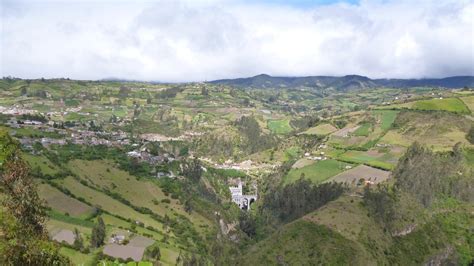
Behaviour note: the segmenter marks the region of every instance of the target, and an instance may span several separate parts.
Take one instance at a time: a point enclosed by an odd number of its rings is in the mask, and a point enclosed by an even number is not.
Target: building
[[[242,209],[245,210],[249,210],[252,203],[254,203],[257,199],[257,195],[243,195],[243,190],[241,181],[239,179],[238,186],[235,187],[231,186],[229,187],[231,194],[231,200],[236,204]]]

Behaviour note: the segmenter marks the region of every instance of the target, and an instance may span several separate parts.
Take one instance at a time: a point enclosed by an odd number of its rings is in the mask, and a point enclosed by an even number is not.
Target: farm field
[[[474,96],[468,96],[466,97],[462,97],[460,98],[469,109],[472,112],[474,112]]]
[[[286,120],[269,120],[268,123],[268,127],[270,130],[276,134],[287,134],[294,130],[292,129],[291,125],[290,127],[289,120],[284,119]]]
[[[43,174],[52,176],[60,171],[59,170],[53,163],[43,156],[39,156],[33,155],[26,153],[22,154],[27,162],[28,162],[32,169],[36,169],[39,168],[39,171]]]
[[[314,127],[313,127],[301,133],[301,134],[314,135],[327,135],[336,131],[337,131],[337,128],[330,124],[324,123]]]
[[[380,121],[380,126],[383,131],[390,129],[397,116],[399,112],[400,111],[388,110],[376,110],[372,112]]]
[[[356,136],[365,136],[365,137],[369,136],[371,130],[373,125],[370,123],[363,123],[363,124],[359,126],[357,130],[355,130],[353,134]]]
[[[68,189],[72,193],[78,197],[83,197],[86,201],[107,211],[128,219],[137,220],[144,223],[147,227],[149,225],[157,229],[163,230],[162,224],[154,220],[149,216],[139,213],[128,206],[102,193],[85,186],[80,183],[71,177],[68,177],[63,180],[59,181],[58,183]]]
[[[312,164],[299,168],[295,169],[291,169],[287,176],[285,178],[283,182],[287,184],[298,180],[303,173],[305,178],[310,180],[315,183],[320,183],[337,174],[344,171],[346,168],[346,166],[351,166],[351,164],[342,162],[335,160],[329,159],[327,160],[317,161]]]
[[[177,200],[165,195],[161,189],[157,184],[150,181],[140,180],[124,171],[117,169],[107,161],[91,161],[75,160],[68,163],[68,167],[82,179],[91,183],[100,189],[112,191],[119,194],[133,204],[137,206],[147,207],[156,213],[163,215],[175,216],[177,214],[184,215],[197,225],[206,225],[210,223],[203,217],[195,213],[191,215],[185,212],[182,204]],[[166,199],[171,203],[165,203],[161,201]]]
[[[63,213],[67,213],[72,216],[79,217],[86,217],[91,215],[95,211],[92,207],[76,199],[70,197],[66,195],[57,189],[53,187],[48,184],[38,184],[38,190],[39,196],[46,201],[47,205],[54,209]]]
[[[390,172],[378,169],[364,165],[360,165],[337,175],[327,180],[328,181],[340,182],[349,185],[355,185],[362,179],[373,182],[376,184],[387,180],[390,176]]]
[[[412,107],[413,109],[422,110],[447,111],[457,113],[466,114],[470,113],[470,111],[464,102],[457,98],[445,98],[441,99],[422,100],[415,102]]]
[[[398,161],[398,157],[394,155],[389,153],[390,152],[381,153],[376,150],[364,151],[360,151],[350,150],[336,157],[340,160],[360,164],[365,164],[389,170],[393,169]]]

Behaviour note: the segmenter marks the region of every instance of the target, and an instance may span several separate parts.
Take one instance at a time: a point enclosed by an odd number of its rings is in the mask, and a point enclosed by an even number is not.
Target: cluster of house
[[[139,150],[134,150],[127,153],[127,156],[134,158],[136,158],[142,161],[145,161],[151,164],[159,164],[165,162],[170,162],[175,160],[175,158],[171,155],[167,153],[162,154],[158,155],[153,155],[149,153],[146,149],[137,149]]]
[[[327,160],[327,157],[325,156],[325,152],[320,151],[319,156],[311,156],[311,154],[307,152],[304,154],[305,158],[312,160],[318,161],[321,160]]]
[[[6,107],[0,106],[0,112],[1,114],[12,115],[19,115],[32,114],[36,114],[37,112],[37,110],[26,109],[22,107],[15,105],[16,106]]]

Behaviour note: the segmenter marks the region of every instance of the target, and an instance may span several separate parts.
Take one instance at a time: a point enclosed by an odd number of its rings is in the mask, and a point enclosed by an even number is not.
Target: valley
[[[281,78],[261,75],[246,79],[183,83],[160,83],[125,81],[86,81],[63,79],[26,79],[4,78],[0,81],[1,163],[8,163],[13,145],[26,163],[48,218],[44,223],[50,238],[59,249],[59,253],[77,265],[116,265],[127,262],[139,265],[241,265],[284,264],[373,265],[377,264],[404,265],[424,264],[442,257],[444,263],[468,265],[474,261],[474,170],[473,78],[462,77],[463,86],[449,79],[420,81],[404,80],[371,80],[361,76],[331,77]],[[102,223],[104,232],[102,243],[96,243],[97,230]],[[231,188],[240,190],[231,194]]]

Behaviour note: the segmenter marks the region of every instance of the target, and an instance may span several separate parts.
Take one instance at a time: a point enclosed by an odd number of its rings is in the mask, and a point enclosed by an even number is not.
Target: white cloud
[[[474,75],[474,4],[470,1],[363,1],[356,5],[339,3],[303,9],[291,6],[230,1],[124,1],[54,1],[2,2],[1,59],[0,74],[27,78],[44,77],[66,77],[82,79],[98,79],[106,77],[116,77],[132,79],[175,81],[206,80],[255,75],[261,73],[296,76],[361,74],[376,78],[383,77],[437,77],[455,75]]]

